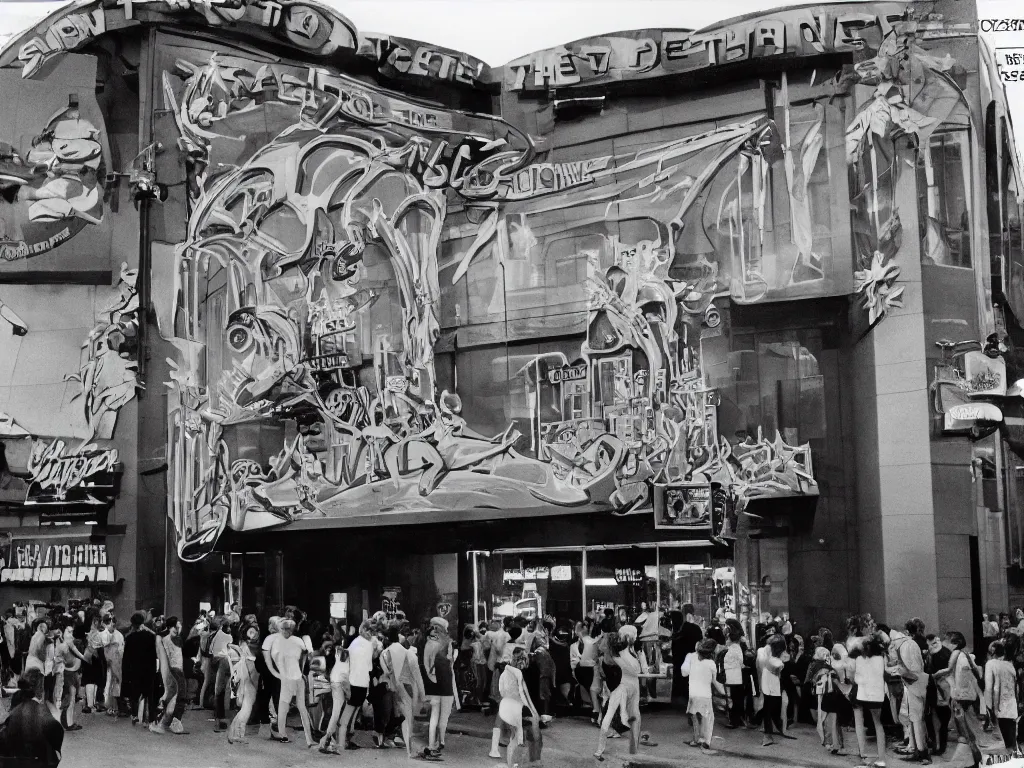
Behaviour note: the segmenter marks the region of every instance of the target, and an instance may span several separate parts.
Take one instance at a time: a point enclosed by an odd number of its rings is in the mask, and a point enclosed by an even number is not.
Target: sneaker
[[[175,734],[182,735],[187,733],[184,728],[182,723],[178,718],[174,718],[170,724],[170,728],[171,732]]]
[[[712,756],[720,754],[717,750],[712,749],[709,745],[705,744],[701,744],[700,748],[701,754]]]
[[[149,730],[154,733],[159,734],[166,734],[166,729],[156,721],[149,726]]]
[[[493,759],[500,759],[504,756],[499,751],[496,750],[489,753],[489,757]]]
[[[549,723],[553,721],[554,717],[550,715],[546,714],[545,714],[540,717],[542,723]]]
[[[84,714],[91,714],[93,713],[93,709],[87,706],[82,709],[81,713]]]

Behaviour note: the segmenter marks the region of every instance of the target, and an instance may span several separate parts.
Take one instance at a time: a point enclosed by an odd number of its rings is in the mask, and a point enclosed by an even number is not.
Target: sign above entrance
[[[115,474],[120,469],[117,449],[101,449],[94,444],[72,449],[62,440],[57,439],[48,444],[40,440],[34,445],[28,461],[28,468],[31,478],[26,503],[33,504],[68,504],[72,503],[103,504],[115,493]]]
[[[712,526],[712,498],[711,485],[707,483],[672,483],[668,484],[655,484],[654,495],[655,527],[675,529],[684,528],[690,530],[710,530]]]
[[[0,570],[0,583],[113,583],[115,579],[113,566],[108,561],[106,543],[88,543],[81,540],[67,539],[24,540],[18,539],[12,543],[10,551],[10,562]]]

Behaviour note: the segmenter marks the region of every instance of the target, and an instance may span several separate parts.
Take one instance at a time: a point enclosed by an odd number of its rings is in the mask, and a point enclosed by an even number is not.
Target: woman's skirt
[[[105,675],[105,667],[102,655],[98,655],[88,662],[83,662],[81,668],[83,685],[91,685],[104,686],[106,682]]]

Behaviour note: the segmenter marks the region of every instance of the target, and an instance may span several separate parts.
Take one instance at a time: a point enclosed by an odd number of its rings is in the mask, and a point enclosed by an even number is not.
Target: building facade
[[[19,108],[5,113],[0,292],[3,427],[5,512],[12,534],[0,595],[68,583],[64,569],[101,567],[87,588],[108,588],[123,612],[152,599],[178,615],[236,600],[264,614],[287,602],[352,621],[380,609],[472,619],[543,612],[571,619],[606,606],[634,617],[644,605],[696,604],[700,613],[788,613],[807,630],[864,610],[894,622],[918,614],[931,625],[971,630],[971,615],[1008,605],[1020,560],[1012,380],[1021,257],[1016,161],[997,64],[979,45],[974,3],[854,3],[784,9],[696,30],[641,30],[576,41],[493,67],[464,53],[360,30],[336,11],[310,3],[265,0],[101,1],[74,4],[14,40],[0,55],[0,89]]]

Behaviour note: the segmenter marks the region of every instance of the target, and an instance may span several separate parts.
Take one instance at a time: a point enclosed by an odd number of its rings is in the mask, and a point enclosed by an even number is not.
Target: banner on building
[[[111,583],[115,581],[114,568],[108,557],[106,543],[93,543],[86,540],[69,538],[65,539],[17,539],[11,542],[8,555],[4,567],[0,568],[0,583],[41,583],[88,584]],[[3,558],[3,540],[0,536],[0,558]]]

